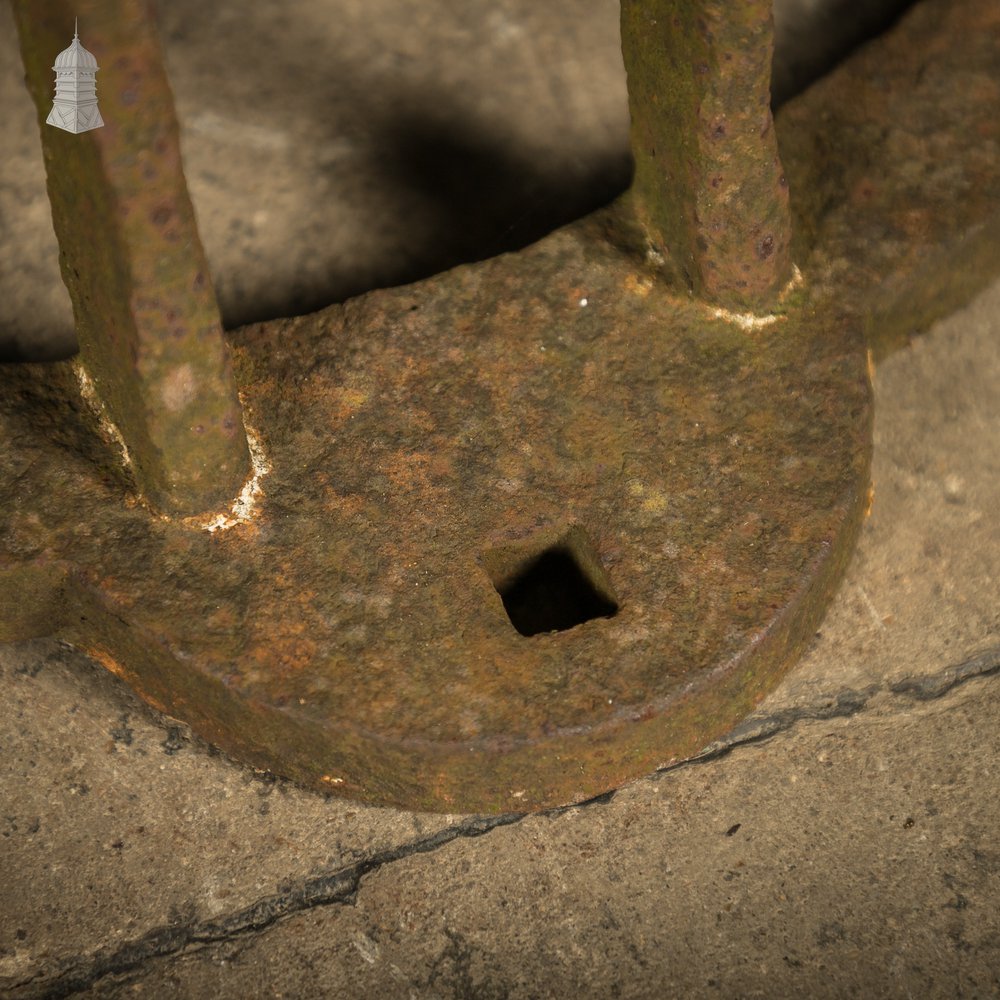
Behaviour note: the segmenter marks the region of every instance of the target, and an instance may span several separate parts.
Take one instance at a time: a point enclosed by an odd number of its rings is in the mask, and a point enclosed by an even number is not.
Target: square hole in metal
[[[498,547],[483,553],[482,563],[501,598],[509,619],[520,634],[530,636],[545,632],[566,630],[595,618],[612,616],[618,611],[619,603],[591,542],[581,527],[575,526],[560,532],[545,531],[526,541]]]

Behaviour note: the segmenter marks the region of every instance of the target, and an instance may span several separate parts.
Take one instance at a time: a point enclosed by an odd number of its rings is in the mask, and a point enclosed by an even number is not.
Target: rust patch
[[[239,331],[232,338],[238,380],[272,466],[257,503],[253,532],[200,532],[125,505],[99,477],[66,504],[64,452],[42,441],[29,503],[50,530],[49,548],[83,567],[87,585],[122,614],[143,654],[132,660],[134,685],[235,753],[253,736],[251,760],[339,793],[421,808],[531,809],[589,795],[695,749],[744,712],[809,633],[851,545],[866,486],[870,408],[863,341],[858,326],[817,323],[808,309],[753,337],[694,302],[683,302],[632,257],[599,240],[602,223],[585,221],[523,252],[453,271],[413,287],[375,293],[319,314]],[[191,707],[208,682],[218,705],[200,724]],[[121,641],[109,613],[104,649]],[[145,659],[149,648],[163,651],[163,666]],[[778,624],[787,613],[796,620],[790,635]],[[580,288],[596,306],[580,307]]]

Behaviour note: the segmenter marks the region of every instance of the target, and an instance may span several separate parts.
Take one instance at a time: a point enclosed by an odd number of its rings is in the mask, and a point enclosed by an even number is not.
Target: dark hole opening
[[[512,624],[522,635],[529,636],[544,632],[565,630],[598,617],[610,617],[618,611],[617,603],[597,589],[568,548],[554,547],[543,552],[507,583],[497,588]]]

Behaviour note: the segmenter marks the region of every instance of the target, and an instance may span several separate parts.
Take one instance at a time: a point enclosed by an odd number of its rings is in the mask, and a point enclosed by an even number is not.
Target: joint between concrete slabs
[[[132,974],[148,963],[224,942],[253,938],[281,921],[318,907],[355,904],[365,877],[417,855],[431,853],[458,840],[479,838],[500,828],[518,824],[531,814],[510,814],[494,817],[471,816],[428,835],[376,852],[350,866],[302,878],[283,891],[263,897],[222,917],[154,928],[119,947],[61,961],[54,976],[42,972],[7,987],[10,996],[23,1000],[69,997],[92,987],[105,978]],[[940,700],[971,682],[1000,675],[1000,646],[992,647],[929,676],[904,678],[888,684],[873,684],[859,690],[848,689],[808,704],[752,717],[694,758],[663,766],[647,779],[656,782],[673,772],[720,760],[735,750],[751,747],[793,730],[799,723],[853,718],[866,713],[876,703],[883,714],[905,713],[913,703]],[[620,793],[617,789],[577,805],[562,807],[537,814],[549,818],[609,803]]]

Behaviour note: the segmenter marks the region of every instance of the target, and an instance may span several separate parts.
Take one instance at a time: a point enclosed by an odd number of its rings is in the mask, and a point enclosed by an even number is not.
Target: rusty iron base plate
[[[235,367],[259,474],[229,514],[185,522],[158,517],[122,490],[105,448],[74,428],[88,405],[69,363],[6,370],[0,418],[0,640],[53,633],[89,652],[155,704],[236,756],[311,786],[368,801],[432,810],[520,811],[582,800],[697,751],[747,713],[811,636],[851,552],[866,502],[872,413],[865,334],[893,302],[907,304],[906,331],[948,311],[992,272],[1000,167],[978,153],[999,136],[994,104],[1000,16],[979,4],[925,4],[885,39],[791,105],[777,123],[796,209],[803,279],[768,323],[724,315],[665,286],[653,265],[616,244],[621,205],[559,232],[525,251],[452,271],[418,285],[370,294],[310,316],[244,328],[232,335]],[[967,263],[954,289],[930,279],[954,253]],[[865,81],[878,102],[858,100]]]
[[[103,483],[94,465],[41,440],[20,438],[15,468],[6,454],[3,481],[21,483],[5,547],[36,564],[72,563],[56,604],[71,611],[55,629],[212,741],[255,763],[357,798],[429,809],[503,811],[582,800],[697,749],[748,711],[804,636],[810,634],[852,543],[865,490],[870,414],[864,347],[859,329],[801,313],[751,334],[699,304],[678,302],[589,220],[520,253],[464,267],[411,287],[370,294],[315,315],[242,329],[233,336],[235,366],[248,423],[269,468],[249,519],[212,531],[156,518]]]

